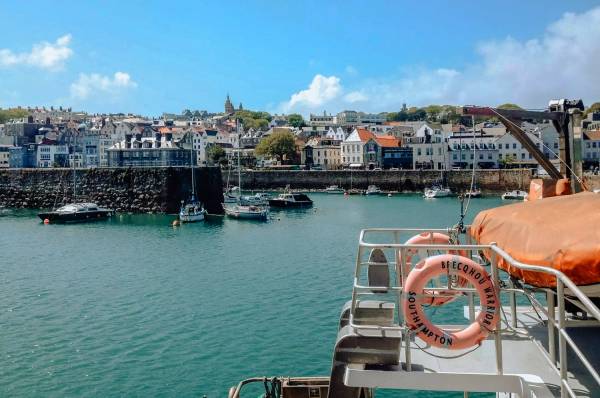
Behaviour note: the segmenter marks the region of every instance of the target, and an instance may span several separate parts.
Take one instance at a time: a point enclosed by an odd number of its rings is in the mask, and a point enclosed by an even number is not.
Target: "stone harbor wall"
[[[113,168],[79,169],[75,170],[76,178],[77,197],[73,198],[73,169],[0,169],[0,206],[28,208],[52,208],[59,204],[75,201],[89,201],[123,212],[143,213],[147,212],[162,213],[178,213],[181,201],[189,198],[191,191],[191,168],[158,167],[156,168]],[[222,214],[222,185],[220,168],[210,168],[197,168],[195,173],[196,191],[199,200],[203,202],[209,213]]]
[[[404,192],[413,192],[420,191],[433,184],[440,179],[440,172],[423,170],[375,171],[364,171],[247,171],[242,173],[242,184],[244,189],[258,190],[279,189],[289,184],[291,188],[308,189],[323,189],[330,185],[338,185],[344,188],[354,188],[365,189],[370,185],[375,185],[384,190]],[[521,188],[528,191],[531,177],[531,170],[476,170],[476,185],[485,192],[491,192],[502,193],[508,190]],[[456,192],[464,191],[470,187],[472,172],[467,170],[447,171],[443,172],[443,178],[450,188]],[[234,184],[238,184],[236,178]]]

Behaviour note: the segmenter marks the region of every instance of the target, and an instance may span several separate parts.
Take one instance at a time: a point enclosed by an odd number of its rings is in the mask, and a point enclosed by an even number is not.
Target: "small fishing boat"
[[[93,221],[106,219],[113,215],[114,211],[110,209],[100,207],[94,203],[73,203],[62,206],[53,211],[39,213],[38,216],[43,221],[47,220],[51,223],[60,222],[60,223]]]
[[[369,185],[365,193],[367,195],[379,195],[383,193],[380,188],[379,188],[375,185]]]
[[[233,204],[235,205],[225,205],[223,206],[225,214],[229,217],[234,218],[240,219],[263,220],[268,220],[269,211],[268,207],[251,205]]]
[[[337,185],[331,185],[325,189],[325,192],[329,194],[343,194],[345,190]]]
[[[482,193],[480,189],[478,188],[474,188],[474,189],[466,191],[465,194],[465,196],[473,198],[476,198],[481,197]]]
[[[425,189],[424,193],[424,197],[427,198],[434,198],[447,197],[452,195],[452,191],[448,188],[440,187],[431,187],[433,188],[429,188]]]
[[[304,193],[283,193],[274,198],[269,200],[269,205],[273,207],[287,208],[309,207],[313,205],[313,201]]]
[[[504,200],[526,200],[527,196],[528,196],[527,192],[526,192],[522,190],[513,190],[511,191],[505,192],[502,196],[503,201]]]

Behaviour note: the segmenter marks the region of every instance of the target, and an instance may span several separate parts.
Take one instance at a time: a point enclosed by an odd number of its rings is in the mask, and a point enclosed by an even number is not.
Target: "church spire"
[[[229,93],[227,93],[227,95],[224,107],[225,109],[225,113],[229,114],[233,114],[235,110],[234,109],[233,105],[230,99]]]

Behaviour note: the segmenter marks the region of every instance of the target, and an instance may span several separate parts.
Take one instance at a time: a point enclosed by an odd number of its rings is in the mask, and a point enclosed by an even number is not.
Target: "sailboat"
[[[114,210],[100,207],[96,203],[80,202],[75,202],[66,204],[52,211],[38,213],[38,217],[45,223],[58,223],[94,221],[107,219],[114,214]],[[75,153],[73,152],[72,168],[73,176],[73,199],[76,200],[77,196],[77,186],[75,166]]]
[[[241,171],[240,160],[240,151],[239,147],[237,153],[238,167],[238,192],[237,202],[234,204],[227,204],[223,203],[223,208],[225,213],[228,217],[240,219],[261,220],[267,220],[269,213],[269,207],[257,204],[250,204],[242,201]]]
[[[196,199],[195,190],[195,185],[194,156],[193,143],[190,152],[191,182],[192,188],[191,196],[190,200],[186,203],[182,200],[182,205],[180,209],[179,216],[180,221],[184,223],[196,222],[204,220],[206,212],[202,204]]]

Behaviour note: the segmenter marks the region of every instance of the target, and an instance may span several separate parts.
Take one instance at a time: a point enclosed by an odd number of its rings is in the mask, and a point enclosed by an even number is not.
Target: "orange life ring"
[[[449,254],[443,254],[427,258],[422,267],[411,270],[404,287],[403,307],[404,315],[407,325],[424,341],[432,346],[453,349],[462,349],[471,347],[478,344],[487,337],[488,333],[496,328],[499,320],[499,301],[494,284],[489,275],[481,265],[465,257]],[[422,305],[430,299],[423,298],[426,283],[432,278],[449,272],[456,274],[465,279],[475,288],[480,298],[481,310],[473,323],[463,330],[453,332],[444,330],[436,326],[427,318]]]
[[[430,244],[447,245],[452,243],[449,236],[445,234],[436,232],[432,233],[428,232],[424,232],[414,236],[405,242],[405,244]],[[429,291],[424,293],[427,296],[431,296],[430,302],[427,304],[434,306],[440,306],[453,301],[461,295],[457,294],[453,296],[446,295],[442,297],[436,292]],[[417,249],[407,249],[406,267],[404,273],[405,277],[409,274],[412,257],[417,253]],[[459,287],[463,287],[467,286],[468,282],[465,278],[457,278],[456,285]],[[467,256],[466,251],[461,250],[459,251],[450,251],[449,254],[458,254],[463,257]],[[420,261],[414,268],[420,268],[423,266],[424,262]]]

